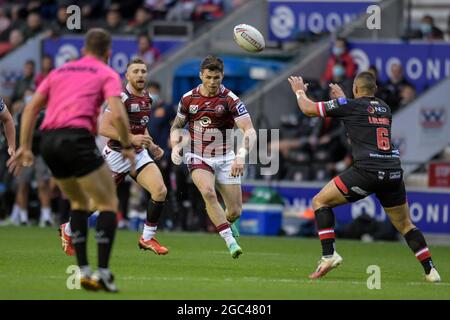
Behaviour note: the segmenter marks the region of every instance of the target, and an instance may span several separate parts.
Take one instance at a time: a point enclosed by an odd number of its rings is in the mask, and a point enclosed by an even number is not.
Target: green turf
[[[322,279],[313,281],[308,279],[308,274],[314,270],[320,254],[319,240],[296,238],[251,237],[241,236],[240,241],[244,254],[238,259],[232,259],[223,241],[218,235],[210,234],[175,233],[159,233],[159,240],[171,250],[167,256],[159,256],[139,250],[137,245],[138,233],[123,231],[117,233],[112,262],[112,270],[116,275],[120,294],[91,293],[80,290],[67,290],[66,285],[66,268],[75,262],[74,258],[63,255],[55,228],[17,227],[0,227],[0,299],[201,299],[422,299],[450,299],[450,248],[443,246],[431,246],[434,260],[440,271],[443,282],[439,284],[424,283],[422,269],[406,245],[402,243],[365,243],[339,240],[337,244],[338,251],[344,258],[343,265]],[[366,272],[368,265],[378,265],[381,269],[381,290],[368,290],[366,283],[369,276]],[[90,264],[95,264],[95,242],[91,228],[89,243]]]

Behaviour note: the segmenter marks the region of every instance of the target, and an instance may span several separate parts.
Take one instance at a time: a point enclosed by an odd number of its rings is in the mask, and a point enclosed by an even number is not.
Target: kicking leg
[[[209,217],[215,226],[217,230],[226,243],[233,258],[238,258],[242,254],[242,250],[237,243],[235,238],[233,237],[229,222],[227,221],[225,213],[218,201],[215,189],[215,177],[213,173],[204,169],[195,169],[192,173],[192,180],[202,195],[205,202],[207,212]]]
[[[240,184],[222,184],[218,183],[217,188],[221,195],[225,203],[226,208],[225,213],[227,220],[231,223],[231,228],[234,238],[238,239],[239,235],[238,223],[242,212],[242,192]]]

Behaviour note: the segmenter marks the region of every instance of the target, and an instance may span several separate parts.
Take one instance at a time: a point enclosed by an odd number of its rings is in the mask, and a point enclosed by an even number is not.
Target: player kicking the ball
[[[193,180],[203,197],[209,217],[219,233],[226,243],[232,257],[236,258],[242,254],[242,250],[236,241],[238,234],[238,229],[233,223],[240,217],[242,206],[242,196],[240,182],[240,178],[243,174],[245,155],[252,147],[256,139],[256,134],[250,117],[243,102],[234,94],[221,84],[224,76],[224,67],[222,59],[212,56],[208,56],[202,61],[200,69],[200,77],[202,84],[185,94],[179,103],[178,112],[171,129],[172,161],[176,164],[180,164],[183,160],[181,152],[189,139],[183,139],[180,130],[188,123],[190,136],[190,151],[184,154],[185,159]],[[233,151],[231,134],[235,125],[244,132],[244,143],[239,149],[236,157]],[[225,203],[226,209],[225,212],[218,201],[216,191],[216,185]]]
[[[354,99],[347,99],[339,86],[332,84],[330,86],[334,100],[315,103],[308,98],[305,93],[307,87],[301,77],[290,77],[289,81],[292,89],[296,95],[298,104],[303,113],[308,116],[333,117],[343,120],[347,134],[352,146],[353,165],[326,185],[313,199],[312,204],[315,211],[315,218],[322,249],[322,257],[316,270],[310,275],[311,279],[320,278],[342,263],[342,257],[335,251],[335,235],[334,231],[335,219],[332,209],[337,206],[356,201],[375,193],[394,226],[404,237],[408,245],[422,265],[425,272],[425,279],[430,282],[439,282],[441,279],[434,265],[424,237],[420,230],[413,225],[409,213],[399,153],[393,146],[391,140],[391,129],[392,117],[390,107],[383,101],[374,97],[377,88],[375,79],[370,72],[361,72],[354,80],[353,89]]]
[[[107,108],[100,123],[99,134],[110,139],[103,150],[103,156],[112,172],[116,184],[121,183],[128,174],[152,195],[147,210],[147,216],[142,235],[137,243],[141,249],[153,251],[156,255],[164,255],[168,253],[168,249],[160,244],[155,237],[155,235],[160,217],[165,205],[167,190],[159,169],[147,152],[147,147],[157,161],[163,155],[164,151],[152,142],[147,130],[147,124],[150,118],[152,99],[148,92],[144,89],[147,76],[147,67],[143,59],[135,58],[129,62],[126,73],[127,85],[121,96],[129,118],[131,131],[130,140],[136,151],[136,174],[130,173],[130,163],[120,155],[122,147],[119,134],[113,124],[110,112]],[[60,226],[60,231],[63,250],[69,255],[73,255],[73,247],[71,237],[70,221]]]

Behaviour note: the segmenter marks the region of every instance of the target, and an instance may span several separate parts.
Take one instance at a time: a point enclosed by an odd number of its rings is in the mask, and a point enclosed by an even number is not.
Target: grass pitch
[[[450,299],[450,248],[443,246],[430,246],[433,257],[443,280],[439,285],[424,282],[422,268],[406,245],[402,243],[366,243],[338,240],[337,249],[344,259],[343,264],[320,280],[309,280],[308,276],[314,269],[321,253],[320,244],[317,239],[259,237],[241,237],[239,242],[245,252],[237,261],[231,258],[222,239],[216,234],[172,233],[159,232],[159,239],[171,252],[166,256],[159,256],[139,250],[137,245],[138,233],[127,231],[117,231],[111,266],[121,293],[115,294],[86,292],[82,290],[69,290],[66,286],[68,266],[75,263],[75,259],[64,255],[60,247],[60,241],[55,228],[20,227],[0,227],[0,299],[142,299],[199,300],[273,299],[277,300],[300,299]],[[381,268],[381,290],[371,290],[367,289],[367,267],[375,264]],[[89,247],[90,264],[96,266],[96,250],[94,232],[90,228]]]

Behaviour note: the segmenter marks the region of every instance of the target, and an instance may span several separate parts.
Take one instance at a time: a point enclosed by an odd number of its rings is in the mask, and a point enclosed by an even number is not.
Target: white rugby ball
[[[252,26],[245,24],[240,24],[234,27],[234,39],[237,44],[242,48],[247,51],[252,52],[258,52],[262,51],[265,47],[265,41],[263,35],[257,29]]]

